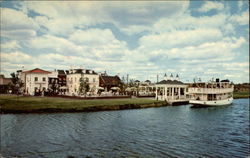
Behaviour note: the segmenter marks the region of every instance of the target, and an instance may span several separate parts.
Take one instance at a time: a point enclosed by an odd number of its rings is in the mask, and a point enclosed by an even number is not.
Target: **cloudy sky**
[[[249,81],[249,1],[194,1],[175,1],[145,2],[139,1],[121,2],[115,1],[105,2],[77,1],[71,2],[67,1],[59,2],[55,1],[15,2],[1,1],[1,73],[7,76],[12,72],[23,67],[27,69],[40,68],[48,70],[58,69],[81,68],[93,69],[98,72],[106,71],[111,75],[127,76],[143,81],[147,79],[155,82],[157,73],[162,80],[164,73],[176,75],[178,73],[183,82],[189,82],[198,77],[205,81],[209,81],[212,77],[227,78],[236,83]]]

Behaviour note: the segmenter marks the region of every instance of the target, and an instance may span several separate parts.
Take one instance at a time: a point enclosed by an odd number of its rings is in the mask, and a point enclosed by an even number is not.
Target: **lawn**
[[[250,93],[247,91],[243,92],[234,92],[233,95],[234,99],[243,98],[249,98],[250,97]]]
[[[29,112],[34,111],[43,111],[41,110],[50,111],[71,111],[75,110],[76,111],[80,111],[91,108],[94,112],[94,108],[103,107],[114,106],[112,107],[119,106],[117,107],[124,105],[141,105],[158,103],[161,101],[157,101],[152,99],[141,98],[111,99],[101,99],[91,100],[69,99],[62,98],[42,97],[34,97],[12,96],[0,95],[0,102],[1,110],[2,112],[11,111]]]

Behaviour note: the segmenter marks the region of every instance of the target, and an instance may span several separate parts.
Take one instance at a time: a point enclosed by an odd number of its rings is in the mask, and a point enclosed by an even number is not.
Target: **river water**
[[[3,157],[48,158],[64,158],[73,157],[77,158],[92,157],[140,157],[144,158],[159,157],[223,157],[227,158],[232,157],[240,157],[245,158],[250,155],[249,146],[249,99],[237,99],[232,105],[214,108],[190,108],[190,105],[130,110],[94,112],[88,113],[65,113],[43,114],[10,114],[0,115],[1,119],[1,154]]]

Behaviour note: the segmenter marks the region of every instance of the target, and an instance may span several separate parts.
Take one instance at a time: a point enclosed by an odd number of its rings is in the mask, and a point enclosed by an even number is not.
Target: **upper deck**
[[[207,83],[203,82],[201,83],[193,83],[189,85],[188,92],[190,94],[194,93],[199,94],[215,94],[230,93],[234,91],[234,85],[232,83],[226,82],[209,82]]]
[[[233,87],[229,88],[197,88],[189,87],[188,90],[188,92],[186,93],[190,94],[194,93],[201,94],[218,94],[225,93],[229,93],[233,92],[234,88]]]

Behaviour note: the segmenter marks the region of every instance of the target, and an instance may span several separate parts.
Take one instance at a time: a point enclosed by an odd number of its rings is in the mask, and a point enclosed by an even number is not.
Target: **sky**
[[[193,1],[161,1],[157,2],[147,1],[126,1],[122,2],[116,1],[0,1],[1,9],[1,73],[8,77],[10,73],[23,68],[27,70],[38,68],[48,70],[78,68],[92,69],[98,72],[106,72],[110,75],[117,75],[121,77],[129,75],[129,79],[144,81],[148,79],[155,83],[158,74],[161,81],[165,73],[169,76],[178,74],[182,82],[191,82],[199,77],[203,81],[207,81],[213,78],[228,79],[236,83],[249,82],[249,1]]]

